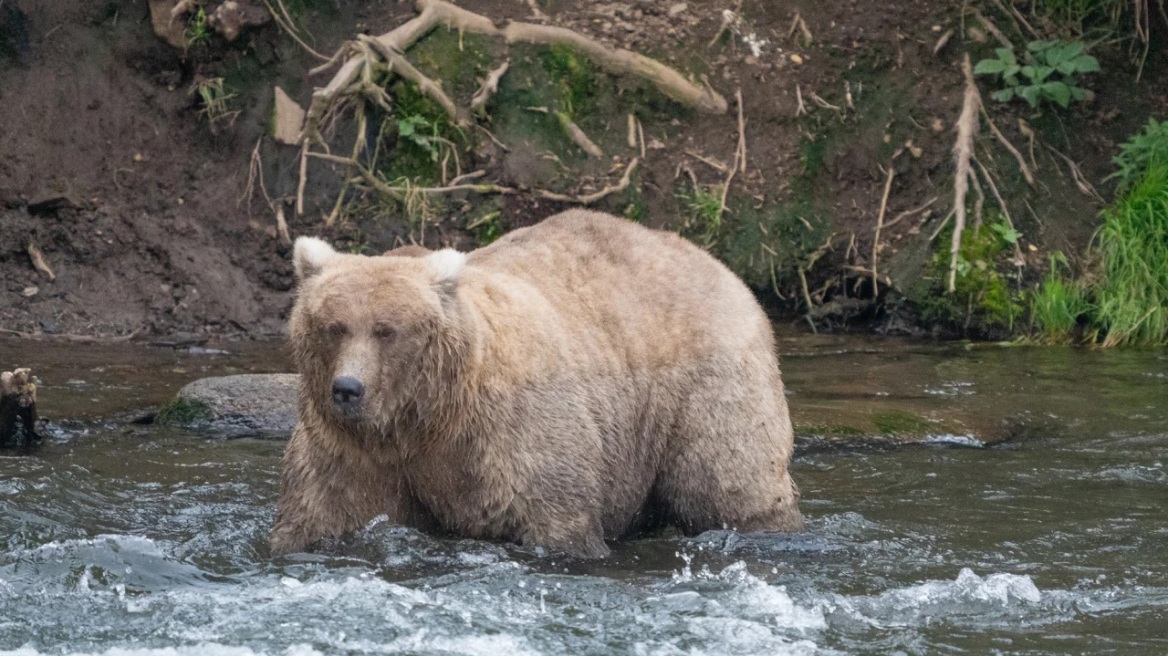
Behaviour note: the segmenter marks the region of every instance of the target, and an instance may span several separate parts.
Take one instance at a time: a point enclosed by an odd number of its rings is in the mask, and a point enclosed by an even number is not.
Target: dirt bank
[[[776,310],[812,319],[819,329],[927,330],[938,321],[920,318],[920,294],[927,296],[936,244],[928,239],[952,206],[954,123],[962,103],[961,54],[991,51],[985,29],[951,2],[928,0],[887,5],[748,2],[720,39],[726,2],[550,2],[541,5],[552,22],[655,57],[702,81],[731,101],[723,115],[695,113],[629,82],[563,59],[569,70],[556,80],[543,53],[515,48],[508,55],[529,80],[514,72],[481,124],[508,148],[469,138],[459,164],[498,184],[529,190],[504,197],[455,194],[421,210],[351,196],[337,223],[325,229],[342,179],[335,164],[312,161],[302,216],[289,204],[299,184],[299,148],[275,143],[269,132],[274,85],[304,106],[332,72],[309,78],[305,72],[320,63],[272,23],[245,31],[234,43],[212,33],[183,52],[154,35],[147,3],[128,0],[2,0],[0,22],[0,328],[29,333],[251,335],[280,333],[292,296],[288,245],[280,240],[274,214],[248,174],[258,147],[266,193],[285,209],[291,235],[322,234],[345,247],[374,253],[407,241],[471,248],[509,229],[532,223],[566,205],[528,192],[535,187],[576,195],[616,181],[633,156],[640,164],[630,189],[597,202],[597,207],[681,232],[706,245],[745,277]],[[1094,99],[1059,111],[989,103],[987,108],[1006,137],[1025,153],[1030,142],[1018,118],[1036,132],[1036,185],[1025,185],[1010,154],[983,128],[978,154],[997,178],[1021,237],[1020,287],[1038,278],[1052,250],[1080,253],[1095,225],[1100,201],[1076,187],[1069,160],[1105,199],[1114,146],[1152,116],[1168,114],[1165,49],[1152,48],[1138,85],[1126,48],[1118,45],[1097,50],[1106,73],[1085,79]],[[329,54],[356,32],[379,34],[416,15],[410,3],[288,1],[309,45]],[[579,79],[573,118],[606,154],[591,159],[520,106],[524,83],[553,85]],[[741,89],[747,158],[715,226],[701,204],[719,198],[740,142],[735,92]],[[192,86],[212,78],[226,81],[233,117],[213,122]],[[449,69],[443,43],[463,41],[441,29],[409,55],[430,75]],[[529,19],[533,10],[521,0],[464,0],[460,5],[497,21]],[[449,74],[446,87],[462,104],[499,50],[484,45],[468,75]],[[872,299],[873,240],[890,168],[877,280],[886,291]],[[629,112],[642,123],[643,143],[625,143]],[[34,268],[29,246],[40,252],[52,275]],[[352,138],[352,125],[342,116],[336,143]]]

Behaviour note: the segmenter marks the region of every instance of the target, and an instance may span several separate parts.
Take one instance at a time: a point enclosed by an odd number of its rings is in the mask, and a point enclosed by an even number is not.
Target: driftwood
[[[36,430],[37,415],[36,408],[36,386],[29,369],[21,368],[13,371],[0,373],[0,446],[6,446],[18,438],[18,434],[26,446],[40,440]]]

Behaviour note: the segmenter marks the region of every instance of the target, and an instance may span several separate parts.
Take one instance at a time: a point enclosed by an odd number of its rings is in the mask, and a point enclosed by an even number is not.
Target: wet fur
[[[381,513],[397,523],[470,537],[509,540],[579,556],[598,557],[608,553],[604,540],[627,536],[661,514],[690,534],[716,528],[796,530],[802,527],[797,491],[788,473],[793,437],[770,324],[750,292],[728,269],[684,239],[599,213],[572,210],[507,235],[491,246],[467,254],[462,267],[421,251],[406,257],[366,257],[320,251],[317,243],[296,246],[300,288],[290,323],[291,345],[302,376],[299,423],[287,447],[277,518],[270,537],[273,553],[288,553],[355,529]],[[338,375],[356,375],[367,387],[360,420],[347,420],[331,407],[331,381]]]

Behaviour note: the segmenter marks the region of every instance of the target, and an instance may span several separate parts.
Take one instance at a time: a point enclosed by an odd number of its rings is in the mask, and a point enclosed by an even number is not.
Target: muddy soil
[[[119,335],[267,335],[280,333],[293,297],[289,246],[278,238],[273,212],[248,189],[254,149],[261,153],[266,192],[279,203],[294,196],[299,177],[297,147],[275,144],[268,133],[275,84],[303,105],[328,77],[305,75],[318,62],[270,22],[229,43],[216,34],[187,52],[162,42],[152,30],[147,3],[129,0],[0,0],[0,328],[17,332]],[[748,164],[732,189],[732,217],[740,234],[710,248],[736,264],[765,300],[796,317],[804,311],[795,272],[802,262],[818,303],[871,293],[865,282],[887,166],[896,169],[886,208],[889,219],[937,198],[935,207],[887,227],[882,236],[881,269],[901,293],[918,280],[930,246],[924,238],[947,212],[952,186],[952,123],[961,105],[960,53],[988,46],[962,37],[959,6],[940,0],[868,5],[838,2],[744,3],[741,23],[717,40],[727,2],[696,0],[682,2],[581,0],[543,3],[550,20],[698,74],[732,103],[721,117],[682,112],[645,124],[646,151],[633,192],[607,199],[598,208],[636,216],[649,225],[686,230],[694,217],[677,192],[688,184],[721,185],[738,143],[735,90],[742,89]],[[1005,134],[1025,150],[1016,118],[1028,118],[1039,130],[1039,187],[1029,190],[1014,181],[1003,191],[1020,225],[1029,269],[1036,278],[1050,249],[1078,252],[1091,236],[1100,202],[1076,190],[1066,163],[1041,145],[1047,142],[1071,159],[1104,196],[1114,148],[1149,117],[1168,114],[1168,53],[1153,49],[1138,86],[1126,50],[1117,47],[1092,81],[1093,102],[1036,118],[1021,107],[989,107]],[[325,229],[339,183],[326,164],[312,164],[303,216],[286,207],[291,235],[319,234],[350,248],[376,252],[410,241],[472,249],[482,236],[465,229],[481,198],[460,198],[423,233],[406,216],[351,215]],[[379,34],[415,15],[410,2],[305,1],[293,4],[314,48],[329,54],[356,32]],[[558,174],[543,151],[521,145],[465,163],[505,185],[557,183],[572,192],[571,175]],[[191,87],[211,77],[224,77],[236,91],[234,120],[210,123]],[[499,203],[504,230],[533,223],[565,205],[522,194]],[[752,212],[795,207],[766,239],[790,252],[769,255],[744,231]],[[532,10],[521,0],[463,0],[459,5],[499,20],[529,18]],[[821,323],[821,327],[915,329],[912,321],[870,312],[855,319]],[[586,123],[606,145],[624,142],[624,112]],[[987,162],[1010,175],[1008,155],[983,136]],[[34,268],[29,246],[42,253],[51,273]],[[934,46],[949,29],[959,32],[938,53]],[[637,148],[613,153],[627,161]],[[814,262],[807,255],[827,243]]]

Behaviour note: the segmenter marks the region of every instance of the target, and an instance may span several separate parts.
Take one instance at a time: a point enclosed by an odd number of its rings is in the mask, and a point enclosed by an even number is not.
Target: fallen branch
[[[604,152],[588,136],[566,113],[559,111],[552,111],[545,107],[526,107],[525,110],[552,115],[556,119],[568,138],[590,156],[596,158],[604,158]]]
[[[974,80],[969,56],[967,52],[963,57],[962,69],[965,79],[965,86],[962,109],[956,124],[958,134],[953,150],[956,167],[954,194],[954,207],[956,219],[951,245],[951,257],[948,275],[947,290],[950,294],[955,291],[957,263],[959,255],[962,235],[966,222],[965,198],[968,191],[970,177],[972,172],[970,164],[973,156],[973,141],[978,128],[978,109],[980,105],[980,97]]]
[[[1101,203],[1107,202],[1103,198],[1083,175],[1079,166],[1070,158],[1051,146],[1047,145],[1048,150],[1065,161],[1071,173],[1074,182],[1077,188],[1084,194]]]
[[[561,194],[540,189],[534,190],[536,194],[546,199],[563,202],[576,203],[586,205],[596,202],[612,194],[624,191],[630,184],[632,174],[639,164],[639,158],[633,158],[626,168],[620,181],[615,185],[607,187],[591,194],[573,196]]]

